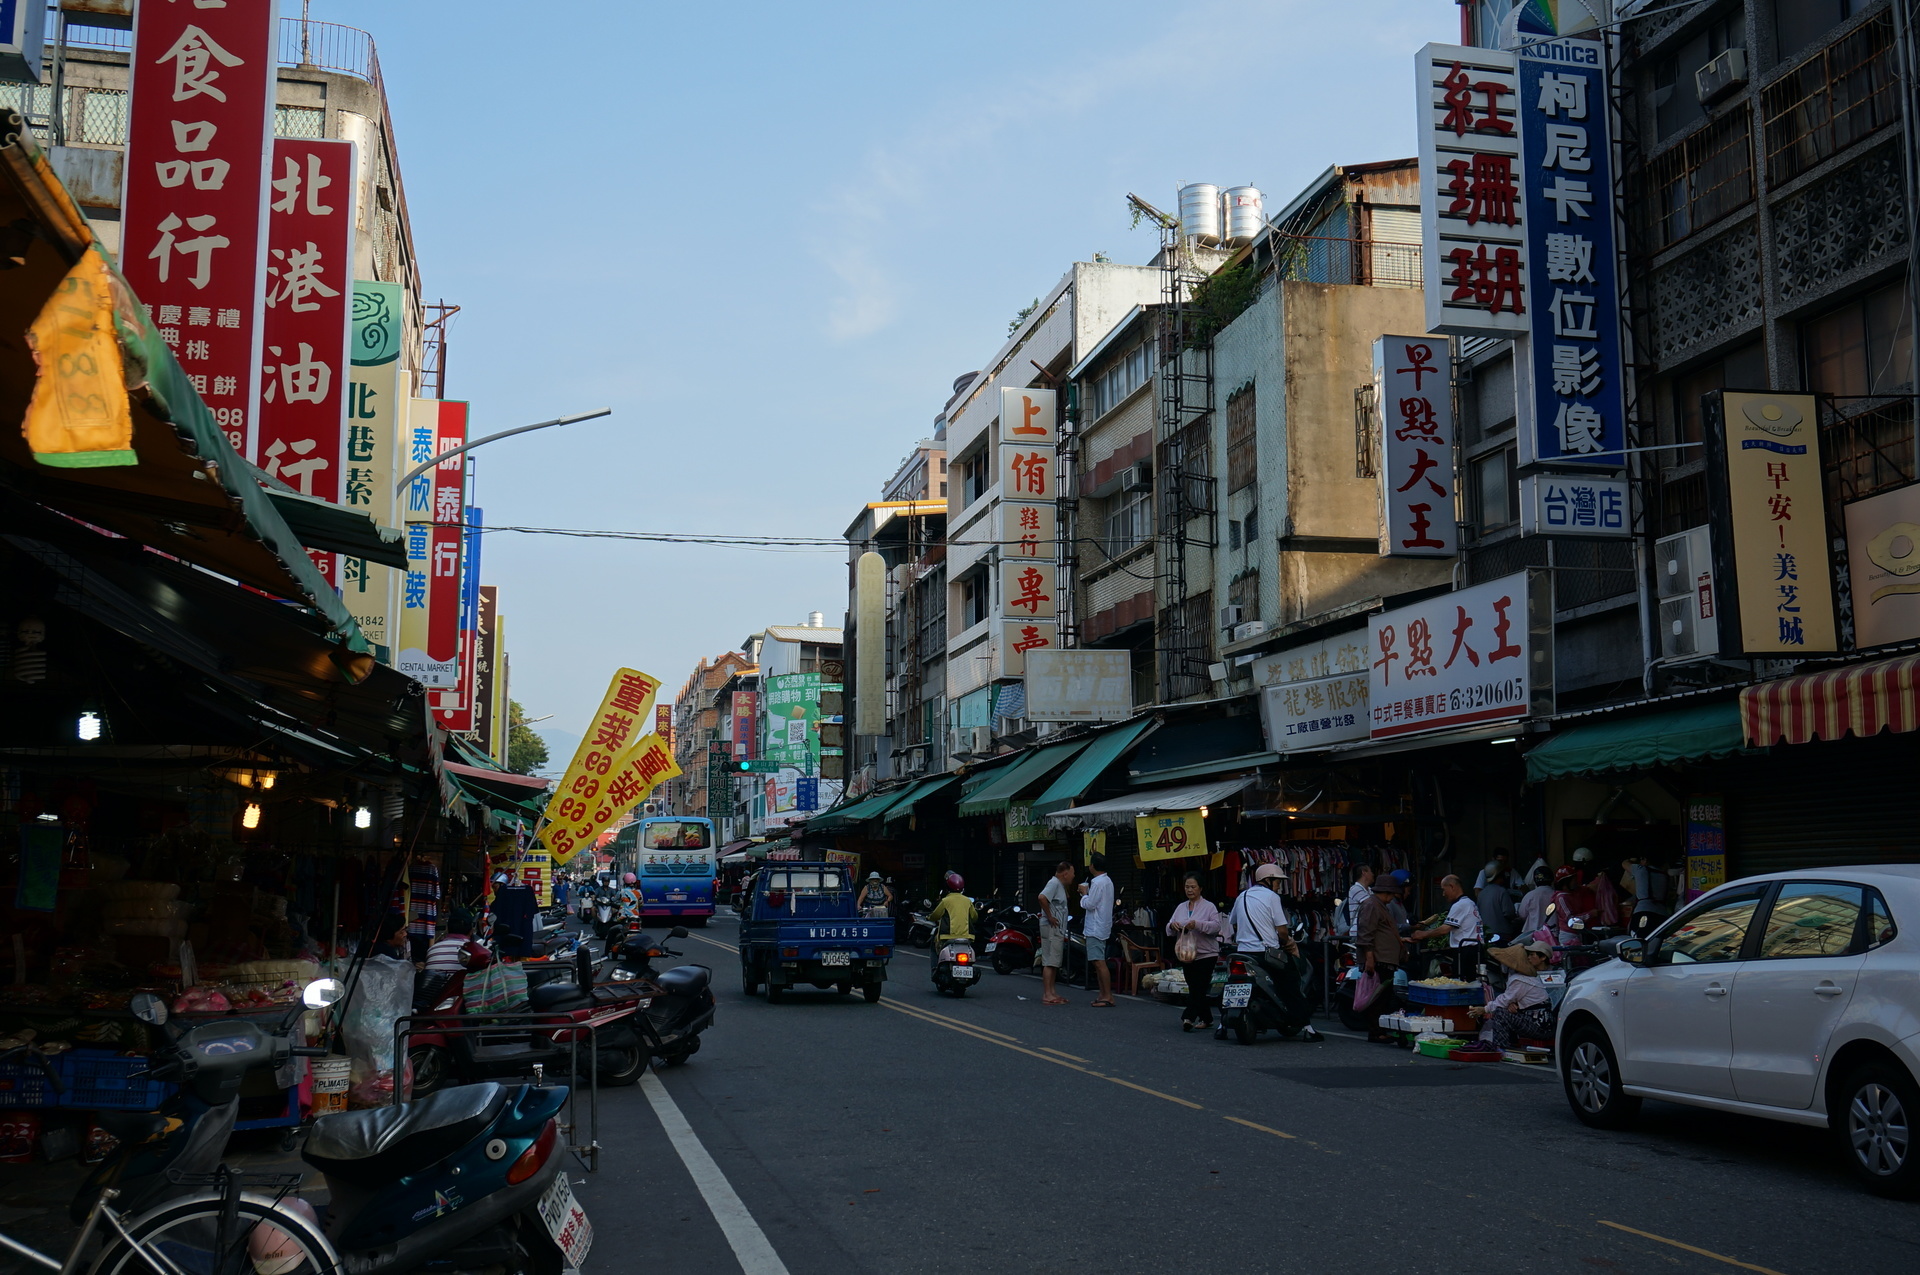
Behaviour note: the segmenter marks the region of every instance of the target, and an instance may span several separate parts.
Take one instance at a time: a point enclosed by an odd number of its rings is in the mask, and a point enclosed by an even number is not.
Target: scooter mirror
[[[684,938],[689,937],[689,932],[683,927],[675,927],[669,931],[669,938]]]
[[[142,992],[131,996],[129,1004],[129,1011],[137,1020],[150,1025],[159,1026],[166,1022],[169,1016],[168,1007],[164,999],[154,993]]]
[[[302,1000],[307,1007],[317,1009],[333,1004],[340,1000],[345,992],[345,985],[337,979],[323,978],[309,983],[303,991]]]

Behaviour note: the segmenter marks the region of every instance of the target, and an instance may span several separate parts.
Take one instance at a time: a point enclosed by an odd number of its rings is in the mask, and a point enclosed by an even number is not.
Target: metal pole
[[[396,483],[395,490],[396,495],[404,490],[408,482],[441,462],[493,441],[535,430],[569,424],[610,415],[613,409],[605,408],[584,413],[531,424],[495,433],[470,442],[433,457],[413,468]]]

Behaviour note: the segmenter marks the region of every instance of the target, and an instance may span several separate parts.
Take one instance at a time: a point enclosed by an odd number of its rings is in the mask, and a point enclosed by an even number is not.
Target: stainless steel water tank
[[[1225,238],[1228,245],[1239,246],[1249,243],[1258,235],[1264,224],[1264,201],[1262,191],[1250,185],[1227,188],[1222,196]]]
[[[1179,192],[1179,215],[1186,236],[1190,241],[1205,245],[1219,244],[1221,236],[1220,205],[1220,191],[1216,185],[1208,183],[1194,183],[1182,187]]]

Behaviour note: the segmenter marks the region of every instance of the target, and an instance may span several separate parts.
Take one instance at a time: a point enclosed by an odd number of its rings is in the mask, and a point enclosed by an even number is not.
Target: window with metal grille
[[[1749,109],[1745,104],[1689,136],[1648,164],[1648,184],[1653,196],[1650,211],[1656,222],[1658,243],[1665,247],[1751,203],[1754,197]]]
[[[1257,480],[1256,409],[1255,386],[1249,385],[1227,399],[1227,454],[1228,488],[1230,493],[1251,485]]]
[[[1912,333],[1905,284],[1900,282],[1856,298],[1801,325],[1801,345],[1806,385],[1815,392],[1858,396],[1912,392]]]
[[[1256,569],[1250,569],[1235,577],[1230,584],[1228,598],[1229,604],[1240,607],[1241,623],[1260,619],[1260,572]]]
[[[1910,483],[1915,479],[1915,447],[1914,399],[1909,397],[1869,400],[1836,396],[1822,400],[1822,453],[1830,508]]]
[[[1355,475],[1359,478],[1372,478],[1378,475],[1378,458],[1380,449],[1379,418],[1376,403],[1376,386],[1369,384],[1354,389]]]
[[[321,108],[276,105],[274,121],[275,136],[288,138],[311,139],[325,138],[325,110]]]
[[[1763,91],[1762,104],[1769,182],[1779,186],[1899,118],[1891,15],[1882,14],[1816,53]]]
[[[123,90],[87,88],[68,90],[69,141],[93,145],[125,145],[126,139],[128,93]]]

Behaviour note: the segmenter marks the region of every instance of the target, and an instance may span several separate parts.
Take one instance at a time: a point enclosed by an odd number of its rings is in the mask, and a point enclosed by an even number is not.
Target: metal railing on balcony
[[[283,17],[280,24],[278,56],[280,66],[307,67],[351,75],[378,86],[381,80],[378,56],[372,36],[363,30],[338,24]],[[70,47],[123,52],[131,52],[132,31],[70,24],[66,37]]]
[[[1364,239],[1281,235],[1274,239],[1275,275],[1279,280],[1335,284],[1416,288],[1422,286],[1421,244]]]
[[[1842,504],[1910,483],[1916,479],[1915,396],[1857,397],[1822,395],[1820,418],[1823,462],[1830,510],[1837,511]]]
[[[1769,182],[1775,186],[1781,185],[1898,118],[1892,17],[1884,13],[1825,47],[1763,90],[1762,103]]]

